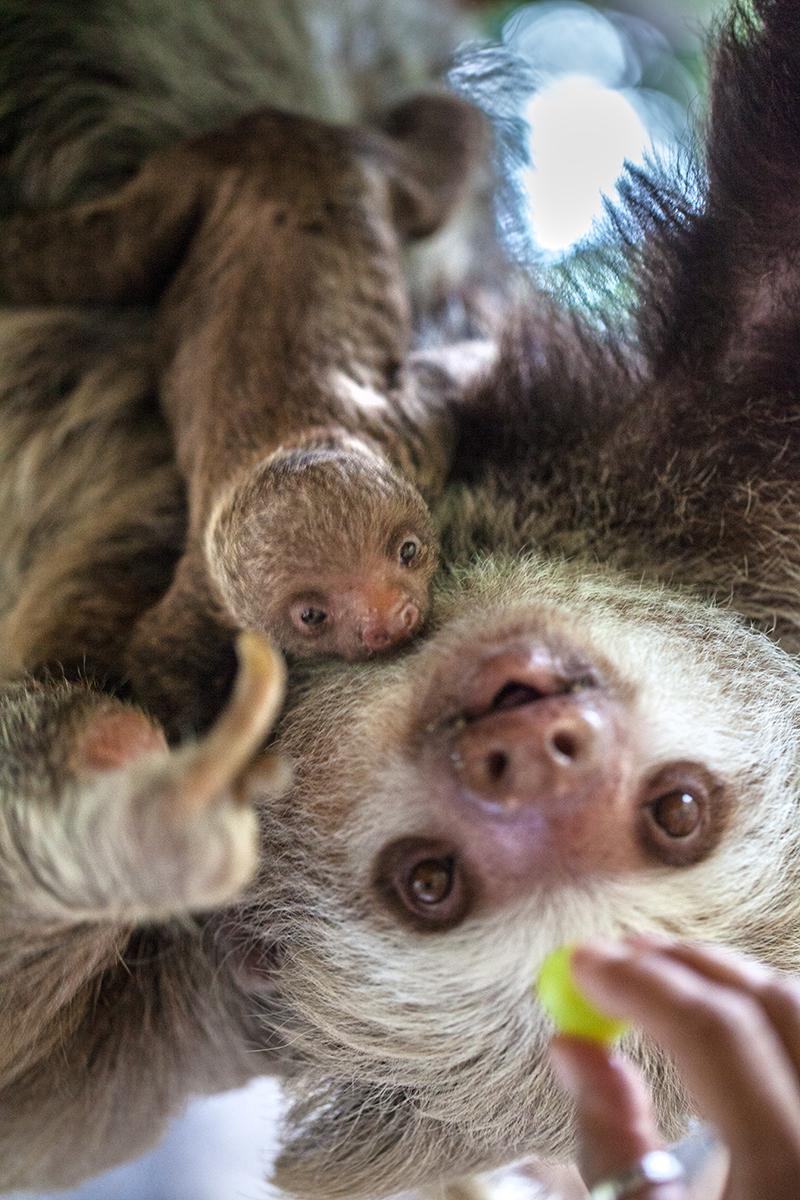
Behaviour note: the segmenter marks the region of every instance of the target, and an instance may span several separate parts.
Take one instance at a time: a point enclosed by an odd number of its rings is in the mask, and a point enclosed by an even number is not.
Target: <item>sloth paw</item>
[[[127,920],[155,920],[190,911],[213,908],[233,900],[254,875],[259,855],[258,824],[253,802],[257,798],[282,793],[290,782],[288,762],[275,752],[258,753],[278,713],[284,694],[285,673],[281,658],[258,634],[244,633],[238,643],[240,667],[231,698],[212,729],[200,740],[169,753],[165,747],[128,762],[122,771],[104,777],[105,796],[113,788],[114,800],[98,809],[94,835],[107,843],[99,858],[110,865],[116,886],[108,891],[112,909]]]

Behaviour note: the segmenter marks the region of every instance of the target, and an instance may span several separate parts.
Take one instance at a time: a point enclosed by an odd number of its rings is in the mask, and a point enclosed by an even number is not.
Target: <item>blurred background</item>
[[[512,252],[524,262],[530,256],[543,263],[563,263],[589,247],[598,235],[604,195],[613,198],[624,164],[658,163],[671,172],[680,162],[703,107],[705,87],[705,44],[721,0],[620,0],[612,5],[571,0],[543,0],[527,4],[472,4],[488,32],[528,65],[536,90],[521,102],[521,115],[527,122],[529,163],[519,169],[517,202],[522,201],[523,218],[518,229],[509,218],[508,238]]]
[[[519,114],[529,122],[527,161],[515,167],[515,214],[506,216],[505,242],[516,259],[560,266],[589,253],[597,242],[604,195],[612,197],[626,161],[637,165],[655,157],[669,167],[679,156],[704,108],[704,48],[708,30],[724,0],[618,0],[612,5],[564,0],[541,0],[526,5],[465,0],[485,36],[496,39],[529,64],[536,89],[516,102]],[[57,1193],[61,1200],[263,1200],[272,1194],[265,1184],[280,1101],[278,1090],[271,1081],[258,1081],[243,1091],[196,1102],[174,1126],[161,1146],[138,1163],[122,1167],[70,1193]],[[517,1198],[531,1193],[519,1182],[509,1181],[506,1194]],[[57,1196],[33,1198],[29,1192],[26,1200],[57,1200]]]

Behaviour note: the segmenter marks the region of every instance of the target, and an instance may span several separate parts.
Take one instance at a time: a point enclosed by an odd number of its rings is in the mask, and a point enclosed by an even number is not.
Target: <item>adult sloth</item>
[[[392,661],[293,667],[276,745],[295,765],[291,789],[275,756],[256,771],[250,757],[273,718],[281,689],[279,665],[259,643],[245,643],[242,683],[209,740],[168,752],[157,727],[128,701],[119,667],[134,618],[164,590],[182,538],[181,498],[165,434],[148,391],[147,314],[18,311],[4,318],[2,429],[4,659],[2,793],[2,1182],[5,1187],[62,1185],[137,1152],[190,1092],[225,1088],[257,1072],[279,1071],[293,1097],[278,1174],[283,1186],[305,1197],[369,1197],[437,1183],[531,1152],[570,1155],[569,1115],[544,1066],[545,1022],[529,995],[535,965],[556,942],[598,931],[665,930],[745,948],[782,968],[797,969],[798,817],[798,495],[796,210],[800,99],[800,20],[790,0],[735,6],[717,47],[707,146],[707,184],[697,207],[642,177],[631,184],[629,208],[643,228],[629,250],[636,300],[624,334],[598,333],[538,298],[507,330],[497,364],[465,401],[453,478],[437,514],[444,558],[426,638]],[[195,6],[192,21],[118,4],[62,29],[72,53],[55,52],[66,7],[37,5],[44,72],[35,87],[10,80],[6,127],[11,184],[24,194],[49,163],[74,189],[91,191],[107,151],[108,176],[166,134],[154,108],[130,103],[172,75],[178,113],[191,112],[197,89],[180,90],[176,39],[231,90],[241,45],[300,45],[299,7]],[[669,1066],[635,1038],[628,1047],[646,1065],[667,1130],[678,1129],[686,1104]],[[13,12],[19,72],[33,59],[29,16]],[[258,44],[262,17],[289,38]],[[73,84],[59,90],[53,71],[71,60]],[[345,7],[377,22],[380,4]],[[258,798],[257,836],[243,793]],[[270,98],[241,86],[253,106]],[[222,910],[189,923],[186,912]]]

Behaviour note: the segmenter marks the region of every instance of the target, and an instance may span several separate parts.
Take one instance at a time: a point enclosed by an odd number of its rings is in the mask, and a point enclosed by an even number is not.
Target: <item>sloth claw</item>
[[[219,793],[232,786],[239,775],[251,761],[272,727],[280,709],[285,690],[285,665],[276,650],[259,634],[245,631],[236,639],[240,666],[231,697],[226,707],[207,735],[189,751],[190,760],[181,783],[181,798],[187,807],[198,808],[213,804]],[[264,763],[269,762],[278,784],[286,762],[274,754],[262,757],[259,773],[265,775]]]
[[[273,751],[257,754],[277,716],[284,696],[285,668],[277,652],[259,634],[241,634],[237,646],[241,666],[230,700],[210,732],[198,742],[150,762],[138,780],[130,809],[132,842],[138,847],[138,864],[131,863],[131,877],[137,879],[136,902],[145,906],[147,919],[182,911],[212,908],[235,898],[255,873],[259,852],[258,825],[253,802],[259,796],[281,794],[291,782],[291,770],[285,757]]]

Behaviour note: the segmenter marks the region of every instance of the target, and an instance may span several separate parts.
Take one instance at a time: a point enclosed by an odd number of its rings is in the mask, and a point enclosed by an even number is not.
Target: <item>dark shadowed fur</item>
[[[181,863],[159,896],[91,908],[97,859],[120,888],[159,815],[174,835],[196,790],[205,796],[192,829],[212,842],[213,780],[186,765],[204,747],[130,754],[114,776],[99,772],[75,785],[55,769],[43,796],[19,723],[40,704],[41,692],[11,684],[4,693],[6,755],[21,764],[3,797],[0,872],[4,894],[26,914],[24,930],[3,927],[2,986],[12,1002],[21,945],[60,988],[27,993],[23,1029],[6,1017],[15,1057],[3,1077],[1,1140],[4,1186],[56,1186],[138,1150],[185,1095],[268,1069],[282,1073],[291,1099],[277,1178],[294,1195],[353,1200],[427,1187],[533,1152],[564,1158],[571,1153],[570,1113],[546,1070],[546,1022],[529,995],[535,967],[554,944],[595,933],[660,930],[742,947],[785,970],[799,970],[800,673],[797,664],[799,472],[795,215],[799,195],[800,16],[790,0],[737,5],[721,31],[714,63],[706,193],[692,206],[641,177],[631,180],[628,214],[619,224],[637,297],[621,333],[584,322],[534,295],[505,336],[497,365],[467,399],[454,476],[435,512],[443,556],[426,637],[392,660],[299,664],[292,672],[276,743],[295,763],[291,789],[258,801],[261,861],[243,899],[239,890],[252,860],[251,808],[231,806],[231,769],[218,787],[237,870],[198,880],[167,838],[159,864]],[[98,316],[11,315],[2,385],[3,502],[8,582],[3,630],[11,674],[60,661],[73,660],[82,618],[65,607],[67,547],[78,578],[107,538],[91,541],[115,504],[119,529],[130,530],[130,497],[139,496],[138,553],[169,570],[177,555],[171,526],[157,518],[175,495],[163,427],[111,326]],[[86,622],[87,674],[124,655],[140,584],[132,545],[127,612],[109,602],[125,560],[98,558],[93,610]],[[648,1072],[666,1133],[679,1130],[688,1105],[670,1066],[635,1035],[625,1044]],[[432,860],[451,875],[452,889],[433,905],[414,904],[415,869]],[[113,462],[99,473],[99,512],[69,476],[107,441]],[[52,691],[39,759],[49,759],[74,693],[72,684]],[[19,812],[55,874],[32,878],[19,865],[30,856],[6,814]],[[678,790],[691,793],[697,824],[677,837],[660,805]],[[141,797],[149,819],[120,828],[96,817],[103,788],[120,798],[101,811],[127,813],[131,796]],[[119,704],[122,752],[144,717],[93,687],[93,704]],[[546,748],[552,734],[568,734],[572,750],[556,761]],[[273,685],[260,727],[268,728],[280,689]],[[40,584],[48,565],[60,582],[50,598]],[[187,924],[205,898],[218,915]],[[58,821],[65,793],[81,820]],[[37,633],[28,637],[19,611],[37,615]],[[60,441],[40,414],[59,412]],[[56,463],[59,501],[45,499]]]

